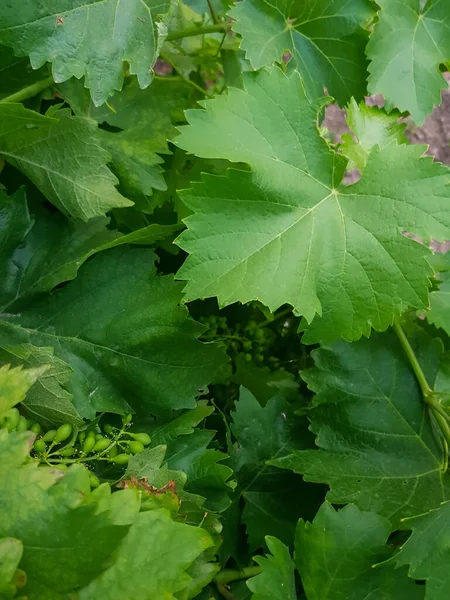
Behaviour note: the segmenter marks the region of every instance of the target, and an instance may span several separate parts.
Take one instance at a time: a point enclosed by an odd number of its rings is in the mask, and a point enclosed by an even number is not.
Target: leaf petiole
[[[424,400],[430,407],[434,417],[441,431],[445,441],[444,448],[450,447],[450,427],[448,421],[449,419],[443,408],[438,404],[433,396],[434,393],[427,381],[424,373],[399,321],[395,319],[393,327],[408,358],[420,386]],[[444,462],[448,461],[448,457],[444,457]]]
[[[428,398],[433,392],[426,379],[422,369],[413,350],[399,321],[400,320],[395,320],[393,326],[394,330],[396,333],[415,374],[421,389],[423,396],[426,402]]]
[[[189,28],[182,30],[176,30],[169,33],[166,38],[166,41],[172,41],[178,39],[200,35],[203,35],[209,33],[226,32],[229,28],[228,24],[223,23],[221,24],[216,24],[208,26],[200,27],[195,27]]]
[[[15,93],[0,100],[0,103],[19,103],[24,101],[37,95],[49,87],[54,83],[53,77],[50,76],[44,79],[22,89]]]
[[[228,584],[234,581],[236,581],[250,578],[260,574],[263,569],[259,566],[250,566],[241,570],[227,569],[221,571],[215,576],[214,581],[220,594],[228,600],[235,600],[234,596],[228,591]]]

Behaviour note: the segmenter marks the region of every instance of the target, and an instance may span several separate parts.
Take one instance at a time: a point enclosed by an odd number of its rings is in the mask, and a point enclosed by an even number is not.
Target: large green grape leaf
[[[53,347],[37,347],[30,344],[8,344],[0,340],[0,362],[16,365],[23,365],[36,369],[42,369],[45,365],[45,369],[30,388],[22,404],[26,411],[28,417],[50,428],[53,426],[67,423],[80,426],[83,422],[80,416],[74,407],[72,401],[72,396],[65,388],[72,374],[72,370],[68,364],[55,356]]]
[[[346,133],[341,136],[342,142],[339,150],[349,159],[348,170],[356,166],[363,172],[370,152],[375,146],[384,147],[394,141],[399,144],[408,143],[408,139],[405,134],[406,123],[398,124],[399,114],[396,110],[389,114],[375,106],[369,107],[363,101],[358,105],[353,98],[347,107],[346,121],[354,135]]]
[[[155,254],[148,248],[118,248],[99,254],[85,265],[75,280],[52,294],[23,307],[20,314],[5,314],[0,322],[0,338],[3,343],[53,347],[56,356],[66,362],[74,370],[66,389],[73,394],[75,407],[82,417],[92,418],[96,411],[124,412],[133,407],[137,412],[158,414],[172,409],[194,407],[197,390],[209,383],[215,372],[226,360],[224,353],[214,344],[203,344],[197,340],[205,327],[187,318],[187,310],[180,306],[182,286],[174,282],[172,276],[156,277],[154,264]]]
[[[271,554],[266,557],[256,556],[254,560],[259,564],[262,569],[261,573],[255,577],[250,578],[247,582],[248,587],[253,593],[252,600],[297,600],[295,580],[294,564],[290,556],[288,548],[275,537],[267,536],[266,542]]]
[[[270,463],[304,474],[305,480],[330,484],[331,489],[327,497],[330,502],[340,504],[353,502],[362,509],[376,512],[396,522],[401,518],[414,515],[437,506],[449,497],[449,476],[445,471],[442,446],[435,432],[426,406],[422,399],[419,386],[398,341],[393,333],[373,334],[370,339],[350,344],[341,341],[312,352],[317,367],[302,374],[310,389],[316,392],[313,409],[310,416],[312,432],[317,436],[316,443],[319,449],[299,451]],[[411,339],[423,355],[427,356],[427,363],[422,365],[429,382],[433,384],[440,358],[441,343],[419,332]]]
[[[350,0],[346,2],[339,0],[277,0],[273,2],[266,0],[243,0],[235,5],[228,14],[235,20],[232,28],[243,37],[241,45],[255,69],[270,65],[275,61],[281,62],[284,51],[289,51],[293,57],[300,73],[308,96],[313,100],[324,96],[324,86],[341,105],[354,96],[362,99],[366,90],[366,79],[367,61],[364,52],[369,33],[361,28],[369,20],[372,14],[371,3],[367,0]]]
[[[194,214],[185,220],[188,230],[181,235],[178,244],[190,254],[177,276],[188,281],[185,291],[187,300],[217,295],[221,305],[258,299],[273,311],[287,302],[313,326],[302,339],[307,343],[341,337],[352,341],[374,329],[383,331],[406,306],[425,308],[428,302],[428,278],[433,272],[424,259],[428,249],[401,235],[401,231],[413,232],[422,239],[450,237],[449,170],[428,157],[420,159],[425,147],[390,144],[381,150],[376,146],[370,154],[361,181],[348,187],[341,183],[345,162],[342,157],[333,153],[317,130],[317,106],[308,102],[297,72],[287,76],[278,68],[245,75],[245,90],[234,89],[204,104],[205,110],[187,111],[188,126],[182,127],[176,143],[188,151],[202,157],[244,162],[251,166],[252,172],[230,170],[227,177],[204,176],[203,181],[181,195]]]
[[[76,114],[94,119],[100,124],[105,123],[121,130],[114,133],[110,131],[100,131],[100,140],[111,156],[111,168],[119,179],[121,190],[135,201],[138,208],[151,212],[152,204],[141,197],[152,194],[153,189],[164,191],[167,187],[164,180],[161,155],[171,154],[167,141],[176,135],[175,124],[184,122],[183,109],[188,108],[193,88],[183,81],[172,77],[155,80],[147,90],[141,90],[135,81],[128,83],[121,92],[114,95],[107,106],[99,107],[94,106],[87,92],[78,81],[70,81],[57,87]]]
[[[0,419],[5,412],[23,400],[27,392],[33,385],[48,369],[48,365],[41,366],[36,368],[24,369],[20,367],[12,368],[8,364],[0,367]]]
[[[255,550],[264,545],[265,535],[275,535],[287,544],[292,544],[296,523],[301,514],[306,514],[313,516],[323,497],[321,487],[305,484],[298,476],[287,475],[278,469],[266,465],[268,460],[289,455],[292,451],[311,447],[312,441],[304,420],[294,415],[292,409],[280,393],[262,406],[248,390],[241,388],[235,411],[231,413],[232,419],[231,430],[236,441],[231,463],[238,483],[234,503],[243,496],[245,504],[241,519],[245,525],[251,550]]]
[[[329,503],[323,503],[312,523],[306,523],[300,519],[296,532],[295,559],[308,600],[359,600],[373,598],[377,600],[419,600],[423,598],[423,588],[407,577],[406,569],[394,569],[392,565],[379,565],[373,568],[376,563],[387,558],[389,551],[385,545],[391,531],[390,523],[387,519],[372,512],[364,512],[350,504],[337,512]]]
[[[80,600],[97,600],[104,597],[113,600],[153,600],[172,599],[174,593],[180,591],[189,583],[190,577],[185,571],[201,553],[212,544],[211,538],[203,529],[173,522],[167,510],[162,509],[140,513],[121,546],[114,564],[83,590],[79,594]]]
[[[33,438],[29,433],[8,435],[4,428],[0,432],[0,450],[2,458],[0,466],[0,537],[14,537],[22,541],[24,550],[20,568],[26,572],[28,581],[23,593],[34,600],[47,600],[55,597],[60,598],[59,593],[67,593],[87,583],[109,564],[113,550],[126,534],[139,509],[139,500],[135,491],[126,490],[110,495],[109,486],[93,496],[88,495],[90,490],[88,472],[81,464],[72,467],[62,479],[62,471],[40,466],[34,461],[28,461],[28,454]]]
[[[440,63],[450,60],[450,6],[448,0],[427,0],[423,3],[419,0],[376,0],[380,7],[379,18],[367,47],[367,53],[370,60],[368,85],[370,93],[382,93],[390,104],[397,106],[401,111],[409,111],[414,121],[421,125],[427,114],[431,112],[434,106],[440,104],[441,91],[447,88],[447,84],[439,68]]]
[[[409,565],[409,575],[415,579],[426,580],[426,600],[446,600],[448,596],[448,587],[450,583],[450,575],[448,567],[450,556],[450,549],[448,539],[448,533],[450,526],[450,503],[445,502],[438,509],[416,517],[405,519],[404,526],[412,531],[411,535],[403,546],[398,554],[391,559],[397,566]]]
[[[136,74],[141,87],[147,87],[152,81],[152,70],[165,35],[165,26],[158,24],[160,15],[166,15],[170,5],[168,0],[83,0],[47,0],[37,3],[32,0],[16,3],[9,0],[2,7],[0,18],[0,43],[12,47],[17,55],[29,55],[33,68],[38,68],[48,61],[52,63],[53,76],[56,82],[63,82],[73,76],[80,78],[85,74],[85,84],[90,90],[95,105],[102,105],[114,91],[121,89],[124,77],[124,61],[128,61],[131,74]]]
[[[70,215],[85,221],[93,217],[101,216],[114,207],[123,207],[133,205],[131,201],[123,197],[116,189],[117,180],[107,167],[108,154],[100,145],[95,126],[86,119],[68,116],[66,112],[56,113],[59,118],[41,115],[26,109],[20,104],[0,104],[0,154],[9,162],[24,173],[49,200],[66,215]]]
[[[0,191],[0,273],[2,284],[0,291],[0,308],[2,312],[20,311],[22,306],[33,297],[48,292],[61,283],[74,279],[80,266],[95,253],[124,244],[152,244],[177,230],[177,226],[153,224],[125,235],[107,229],[108,219],[104,218],[91,219],[88,223],[67,220],[59,213],[50,211],[43,205],[34,205],[32,209],[33,217],[30,215],[24,190],[20,188],[15,194],[9,196]]]

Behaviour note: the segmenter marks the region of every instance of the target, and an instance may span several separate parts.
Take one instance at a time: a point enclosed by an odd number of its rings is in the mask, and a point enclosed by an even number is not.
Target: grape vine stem
[[[401,325],[399,320],[395,320],[393,326],[398,338],[415,374],[420,387],[424,401],[429,405],[435,419],[441,430],[445,442],[444,449],[447,448],[447,454],[450,444],[450,429],[448,421],[449,418],[442,406],[436,401],[433,391],[428,382],[411,345]],[[449,458],[444,457],[445,464]]]
[[[169,32],[166,38],[166,41],[171,41],[188,37],[207,34],[208,33],[226,32],[229,28],[229,24],[221,23],[216,24],[207,26],[187,28],[182,30],[176,30]]]
[[[18,103],[33,97],[35,96],[49,87],[54,83],[53,77],[51,76],[44,79],[22,89],[17,92],[6,97],[0,100],[0,103]]]
[[[221,571],[215,576],[214,581],[220,594],[228,600],[236,600],[233,594],[229,592],[228,585],[231,582],[250,578],[260,574],[262,570],[260,566],[250,566],[241,570],[227,569]]]

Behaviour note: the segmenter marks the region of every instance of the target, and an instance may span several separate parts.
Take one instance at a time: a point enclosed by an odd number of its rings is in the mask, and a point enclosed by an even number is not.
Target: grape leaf
[[[368,38],[368,33],[361,28],[372,16],[371,3],[367,0],[350,0],[344,3],[339,0],[316,0],[298,1],[282,0],[274,3],[264,0],[245,0],[236,4],[228,13],[235,21],[232,28],[243,37],[241,45],[255,70],[270,65],[275,61],[281,62],[284,51],[289,51],[293,57],[304,84],[308,97],[313,100],[324,96],[324,86],[341,105],[346,102],[353,96],[360,98],[364,97],[367,62],[364,51]]]
[[[372,512],[364,512],[350,504],[337,512],[328,502],[321,506],[312,524],[300,520],[296,531],[295,559],[308,600],[357,600],[373,598],[380,600],[407,600],[411,599],[418,600],[423,599],[423,587],[416,586],[414,581],[407,579],[406,569],[396,570],[391,566],[382,565],[373,568],[375,563],[385,559],[388,554],[386,543],[391,531],[390,523],[387,519]]]
[[[23,401],[27,392],[33,385],[39,377],[43,375],[48,368],[48,365],[29,369],[22,369],[21,367],[11,368],[8,364],[0,367],[0,419],[6,411]]]
[[[185,588],[175,596],[177,600],[189,600],[193,598],[198,598],[198,596],[201,592],[203,588],[209,584],[220,569],[220,565],[216,563],[207,562],[201,555],[188,570],[187,572],[191,579],[191,580]]]
[[[182,286],[173,282],[172,276],[156,277],[154,264],[155,256],[151,250],[144,248],[118,248],[100,254],[86,264],[74,281],[51,295],[33,303],[18,315],[4,315],[0,325],[3,336],[22,337],[21,343],[29,343],[36,346],[54,346],[56,355],[68,364],[74,370],[66,389],[73,394],[75,407],[82,417],[94,418],[96,412],[121,412],[130,410],[130,405],[138,412],[157,414],[171,409],[195,407],[194,397],[199,387],[206,385],[226,358],[217,345],[199,343],[197,338],[205,328],[199,324],[187,319],[186,309],[179,307]]]
[[[162,509],[139,513],[126,538],[118,550],[118,555],[113,565],[79,593],[80,600],[97,600],[101,598],[108,598],[112,600],[157,600],[172,598],[174,593],[183,589],[189,582],[190,578],[185,572],[198,555],[212,544],[211,538],[203,529],[173,522],[167,510]]]
[[[14,598],[17,590],[15,579],[16,572],[23,553],[23,545],[20,540],[12,538],[4,538],[0,540],[0,594],[3,600],[8,600]]]
[[[151,195],[153,189],[166,190],[162,166],[163,160],[160,155],[171,154],[166,140],[173,138],[177,132],[173,124],[184,122],[183,109],[189,106],[192,90],[188,83],[169,77],[153,82],[151,87],[146,90],[140,90],[138,84],[134,81],[125,86],[121,92],[114,95],[107,106],[96,108],[79,82],[71,81],[59,86],[60,92],[70,103],[76,114],[94,119],[100,124],[106,123],[122,131],[115,132],[100,130],[100,140],[111,156],[111,168],[120,181],[121,190],[128,196],[134,199],[138,207],[147,212],[152,212],[152,204],[142,198],[143,195]]]
[[[271,555],[265,557],[257,556],[253,559],[262,567],[262,572],[258,575],[249,579],[247,582],[248,587],[253,593],[252,600],[297,600],[295,584],[294,564],[290,556],[288,548],[277,539],[267,535],[266,542]]]
[[[80,78],[85,74],[85,84],[90,90],[94,104],[98,106],[104,103],[114,90],[121,90],[124,78],[123,62],[128,61],[131,75],[136,73],[140,87],[147,87],[152,81],[152,70],[165,35],[164,19],[159,25],[159,16],[168,13],[170,2],[166,0],[129,0],[125,3],[118,0],[87,0],[81,4],[78,0],[45,0],[37,4],[30,0],[17,5],[10,1],[3,5],[0,17],[0,43],[12,47],[16,55],[29,55],[33,68],[41,67],[47,61],[51,62],[53,75],[56,82],[64,82],[73,76]]]
[[[181,502],[179,507],[180,518],[187,523],[205,528],[211,535],[216,536],[222,530],[216,515],[204,507],[205,498],[197,494],[193,494],[185,489],[188,477],[184,471],[169,469],[166,459],[167,446],[160,445],[153,447],[147,448],[142,452],[132,457],[128,464],[125,478],[133,476],[137,478],[145,478],[151,486],[160,489],[169,484],[175,484],[176,494]]]
[[[124,478],[129,477],[133,475],[137,478],[146,478],[149,484],[159,489],[168,484],[171,480],[175,482],[177,491],[177,495],[181,498],[183,497],[184,487],[187,479],[185,473],[178,471],[170,470],[165,459],[165,455],[168,447],[164,445],[158,445],[158,446],[147,448],[142,452],[130,458]]]
[[[430,310],[425,313],[427,318],[428,322],[439,328],[441,328],[450,336],[450,272],[447,271],[439,273],[439,279],[441,282],[438,290],[431,291],[430,298]]]
[[[175,417],[165,421],[161,420],[152,421],[151,423],[146,424],[145,429],[151,436],[152,440],[152,444],[167,444],[182,435],[189,435],[194,432],[194,428],[206,418],[214,412],[214,408],[209,405],[207,401],[203,400],[198,402],[196,407],[190,410],[185,411]]]
[[[406,124],[398,123],[399,114],[395,111],[389,114],[375,106],[371,107],[362,102],[358,105],[352,98],[347,108],[346,121],[356,139],[350,134],[341,135],[342,143],[339,150],[349,159],[348,170],[356,166],[362,171],[365,166],[371,150],[376,144],[381,148],[394,141],[400,144],[409,143],[405,133]]]
[[[190,435],[183,435],[171,441],[168,445],[166,458],[169,469],[184,471],[187,477],[186,491],[205,497],[206,506],[211,510],[218,512],[225,510],[230,503],[227,493],[233,489],[234,483],[229,481],[233,472],[229,467],[218,463],[229,457],[225,454],[212,448],[208,448],[216,432],[196,429]]]
[[[321,488],[317,486],[313,489],[296,476],[288,475],[267,465],[267,460],[289,455],[296,449],[311,447],[312,441],[304,420],[295,416],[281,393],[270,399],[263,408],[248,390],[241,388],[240,395],[235,412],[230,413],[233,421],[230,427],[236,442],[231,464],[235,472],[238,483],[236,493],[235,504],[240,495],[244,498],[245,505],[241,518],[246,527],[250,549],[255,550],[264,545],[264,538],[266,534],[275,535],[287,544],[292,544],[296,523],[301,514],[307,514],[313,516],[323,497]]]
[[[287,302],[313,326],[303,337],[304,342],[329,341],[340,336],[349,341],[369,334],[371,329],[384,330],[406,305],[417,308],[427,306],[428,279],[432,272],[424,259],[428,249],[401,235],[400,230],[412,232],[424,239],[450,237],[448,169],[421,156],[425,147],[392,144],[380,150],[377,146],[371,152],[361,180],[350,187],[340,184],[345,164],[343,158],[333,153],[317,130],[317,107],[307,102],[298,74],[286,75],[275,69],[245,75],[245,91],[236,89],[203,104],[206,110],[187,111],[188,126],[181,127],[176,143],[190,152],[206,158],[223,158],[249,163],[253,172],[230,171],[227,177],[204,176],[203,181],[181,196],[194,214],[185,220],[188,230],[179,237],[177,243],[190,254],[177,276],[188,281],[185,291],[187,300],[217,295],[221,305],[258,299],[274,311]]]
[[[25,191],[22,187],[13,196],[7,196],[4,192],[0,192],[0,215],[1,271],[2,287],[0,291],[0,305],[2,311],[14,310],[17,302],[51,290],[57,285],[74,278],[80,265],[99,248],[106,246],[121,235],[106,229],[109,220],[102,218],[92,219],[86,224],[79,221],[74,222],[68,221],[59,213],[51,212],[44,206],[34,207],[35,219],[30,216]]]
[[[236,370],[232,376],[234,382],[247,389],[263,404],[279,393],[287,399],[293,401],[298,400],[299,391],[299,387],[293,374],[287,371],[271,371],[260,367],[239,357],[236,359]]]
[[[67,593],[87,583],[107,566],[114,548],[126,534],[139,509],[139,500],[135,491],[127,490],[110,495],[89,496],[89,484],[88,471],[81,465],[72,466],[63,479],[61,471],[37,465],[35,461],[26,460],[33,437],[28,433],[8,435],[3,428],[0,432],[0,447],[2,458],[0,469],[0,537],[14,537],[22,541],[24,549],[23,558],[19,566],[27,573],[28,583],[23,590],[24,594],[36,600],[52,597],[56,592]]]
[[[425,514],[410,518],[404,520],[404,526],[412,531],[411,535],[398,553],[390,560],[398,566],[409,565],[409,576],[421,580],[426,580],[425,600],[445,600],[448,596],[448,588],[450,581],[448,566],[450,555],[448,540],[448,532],[450,524],[450,502],[445,502],[437,509]]]
[[[431,112],[434,105],[439,105],[441,100],[441,91],[447,88],[447,84],[438,66],[450,59],[450,16],[448,0],[428,0],[424,3],[417,0],[376,0],[380,8],[378,21],[367,47],[367,53],[370,60],[368,86],[370,93],[382,93],[392,105],[396,106],[402,111],[409,111],[416,124],[422,124],[427,114]]]
[[[91,219],[88,223],[67,220],[59,213],[49,211],[44,205],[33,206],[34,220],[29,213],[23,187],[11,196],[7,196],[4,192],[0,192],[0,236],[1,254],[0,273],[3,285],[0,291],[0,306],[2,311],[20,311],[23,304],[35,296],[48,292],[61,283],[75,278],[79,267],[92,255],[101,251],[125,244],[151,244],[172,234],[180,228],[179,226],[153,224],[125,235],[107,229],[108,219],[104,218]]]
[[[106,165],[108,155],[99,144],[95,126],[87,120],[68,116],[64,111],[58,118],[41,115],[26,109],[20,104],[6,104],[0,104],[0,154],[15,167],[22,171],[50,201],[66,215],[70,215],[85,221],[96,216],[101,216],[114,207],[123,207],[133,205],[131,201],[121,196],[114,186],[118,182]]]
[[[376,512],[394,522],[437,506],[449,497],[449,476],[444,472],[442,447],[434,431],[426,405],[422,400],[420,388],[398,341],[393,333],[373,334],[370,339],[350,344],[341,341],[312,352],[317,368],[303,372],[302,376],[310,389],[317,393],[310,419],[318,450],[299,451],[270,463],[304,474],[306,480],[327,483],[332,487],[327,497],[330,502],[341,504],[353,502],[361,509]],[[440,358],[441,343],[418,331],[411,341],[428,359],[429,364],[422,364],[428,381],[433,384]]]
[[[83,422],[80,416],[74,407],[72,401],[72,396],[64,387],[68,382],[73,371],[65,362],[54,356],[54,347],[38,347],[27,344],[14,345],[10,344],[4,344],[0,339],[0,346],[5,352],[0,352],[0,361],[16,365],[24,365],[28,367],[41,368],[45,365],[45,371],[41,373],[35,382],[31,387],[22,403],[29,417],[48,427],[69,423],[75,426],[80,426]]]

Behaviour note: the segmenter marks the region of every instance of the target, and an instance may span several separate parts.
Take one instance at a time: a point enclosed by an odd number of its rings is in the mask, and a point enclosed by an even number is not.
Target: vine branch
[[[166,38],[166,41],[171,41],[188,37],[207,34],[208,33],[226,32],[230,26],[222,22],[216,24],[207,26],[199,27],[194,27],[188,28],[181,30],[176,30],[169,32]]]
[[[53,77],[50,76],[44,79],[22,89],[17,92],[6,97],[0,100],[0,103],[16,103],[21,102],[35,96],[49,87],[54,83]]]
[[[250,566],[241,570],[227,569],[221,571],[215,576],[214,581],[217,587],[218,592],[225,598],[228,600],[236,600],[233,594],[228,590],[228,584],[235,581],[251,578],[261,573],[262,569],[260,566]]]

